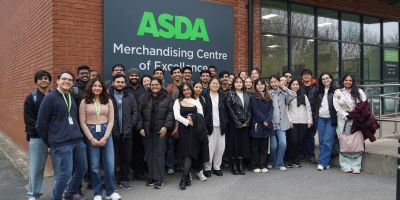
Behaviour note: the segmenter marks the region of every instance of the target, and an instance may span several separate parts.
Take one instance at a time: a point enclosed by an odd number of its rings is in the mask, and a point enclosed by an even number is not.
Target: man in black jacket
[[[131,160],[131,167],[133,168],[134,174],[134,178],[138,180],[146,181],[147,179],[144,174],[145,173],[144,160],[144,156],[145,156],[143,143],[138,131],[137,127],[134,128],[133,137],[133,144]],[[127,77],[129,81],[129,83],[127,87],[127,91],[133,94],[135,98],[136,102],[138,102],[138,99],[145,93],[145,89],[141,83],[140,82],[140,73],[138,69],[136,68],[132,68],[127,71]]]
[[[126,190],[132,189],[128,183],[129,178],[129,167],[131,159],[131,155],[133,143],[133,137],[134,129],[137,123],[138,119],[138,114],[136,101],[134,95],[128,92],[125,87],[125,76],[121,74],[113,76],[113,87],[109,91],[111,100],[113,101],[115,117],[114,124],[112,131],[113,136],[114,150],[116,161],[116,166],[120,166],[119,177],[117,179],[118,185],[122,188]]]
[[[29,184],[27,196],[31,199],[38,199],[41,195],[41,187],[42,185],[45,166],[48,154],[48,147],[39,136],[36,130],[36,121],[39,109],[43,98],[47,95],[49,91],[52,78],[49,72],[42,70],[40,70],[35,73],[34,78],[34,82],[37,87],[37,89],[26,97],[24,104],[24,116],[26,137],[29,144]]]
[[[78,67],[77,72],[77,79],[74,83],[73,87],[72,88],[72,94],[78,106],[79,107],[81,100],[85,97],[86,93],[86,86],[90,79],[90,70],[89,66],[85,65],[82,65]]]

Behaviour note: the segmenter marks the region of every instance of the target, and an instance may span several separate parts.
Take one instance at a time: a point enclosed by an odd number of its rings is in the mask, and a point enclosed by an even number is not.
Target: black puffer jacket
[[[236,91],[232,91],[227,94],[226,99],[227,97],[227,108],[230,117],[233,122],[234,127],[238,128],[243,124],[247,124],[245,125],[250,126],[251,114],[250,100],[250,96],[245,92],[243,92],[244,103],[244,107]]]
[[[133,136],[134,127],[135,127],[138,121],[138,109],[136,101],[134,95],[130,93],[129,93],[125,88],[123,92],[122,105],[122,112],[123,110],[122,119],[123,117],[122,125],[122,129],[123,137],[125,138],[129,138]],[[114,89],[110,89],[110,99],[112,100],[114,108],[114,125],[112,131],[112,132],[114,138],[119,138],[120,133],[119,118],[117,104],[116,100],[114,96]]]
[[[152,96],[151,91],[146,91],[144,95],[142,95],[139,99],[138,105],[139,109],[139,117],[138,130],[144,129],[146,134],[149,134],[150,130],[152,110],[152,105],[155,105],[155,116],[156,118],[154,122],[154,130],[159,131],[162,127],[166,127],[169,131],[172,129],[175,121],[173,114],[173,101],[171,97],[163,89],[157,97]]]

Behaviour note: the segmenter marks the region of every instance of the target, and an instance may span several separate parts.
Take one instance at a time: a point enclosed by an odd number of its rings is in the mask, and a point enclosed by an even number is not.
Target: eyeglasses
[[[322,80],[330,80],[330,77],[324,77],[326,78],[322,78]]]
[[[123,72],[125,70],[123,69],[114,69],[115,72]]]

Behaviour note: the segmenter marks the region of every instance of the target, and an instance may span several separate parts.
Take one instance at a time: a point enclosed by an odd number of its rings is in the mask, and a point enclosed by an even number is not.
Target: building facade
[[[312,69],[316,75],[322,72],[331,72],[337,79],[347,72],[353,73],[362,84],[393,82],[399,83],[399,35],[400,5],[397,1],[367,0],[363,1],[353,0],[344,1],[336,0],[298,0],[290,1],[256,0],[212,0],[207,2],[231,6],[233,11],[233,20],[226,23],[233,23],[233,63],[232,70],[236,73],[254,68],[261,68],[263,76],[280,74],[284,71],[292,71],[296,77],[304,68]],[[75,72],[78,65],[86,64],[103,74],[103,66],[103,1],[97,0],[30,0],[6,0],[1,3],[0,11],[0,130],[23,148],[28,148],[25,139],[23,116],[23,104],[25,96],[33,90],[33,73],[39,69],[46,69],[54,75],[65,69]]]

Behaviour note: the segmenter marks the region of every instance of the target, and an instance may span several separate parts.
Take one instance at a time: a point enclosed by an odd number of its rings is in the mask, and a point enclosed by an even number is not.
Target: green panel
[[[399,57],[398,50],[384,50],[384,61],[389,62],[399,62]]]

